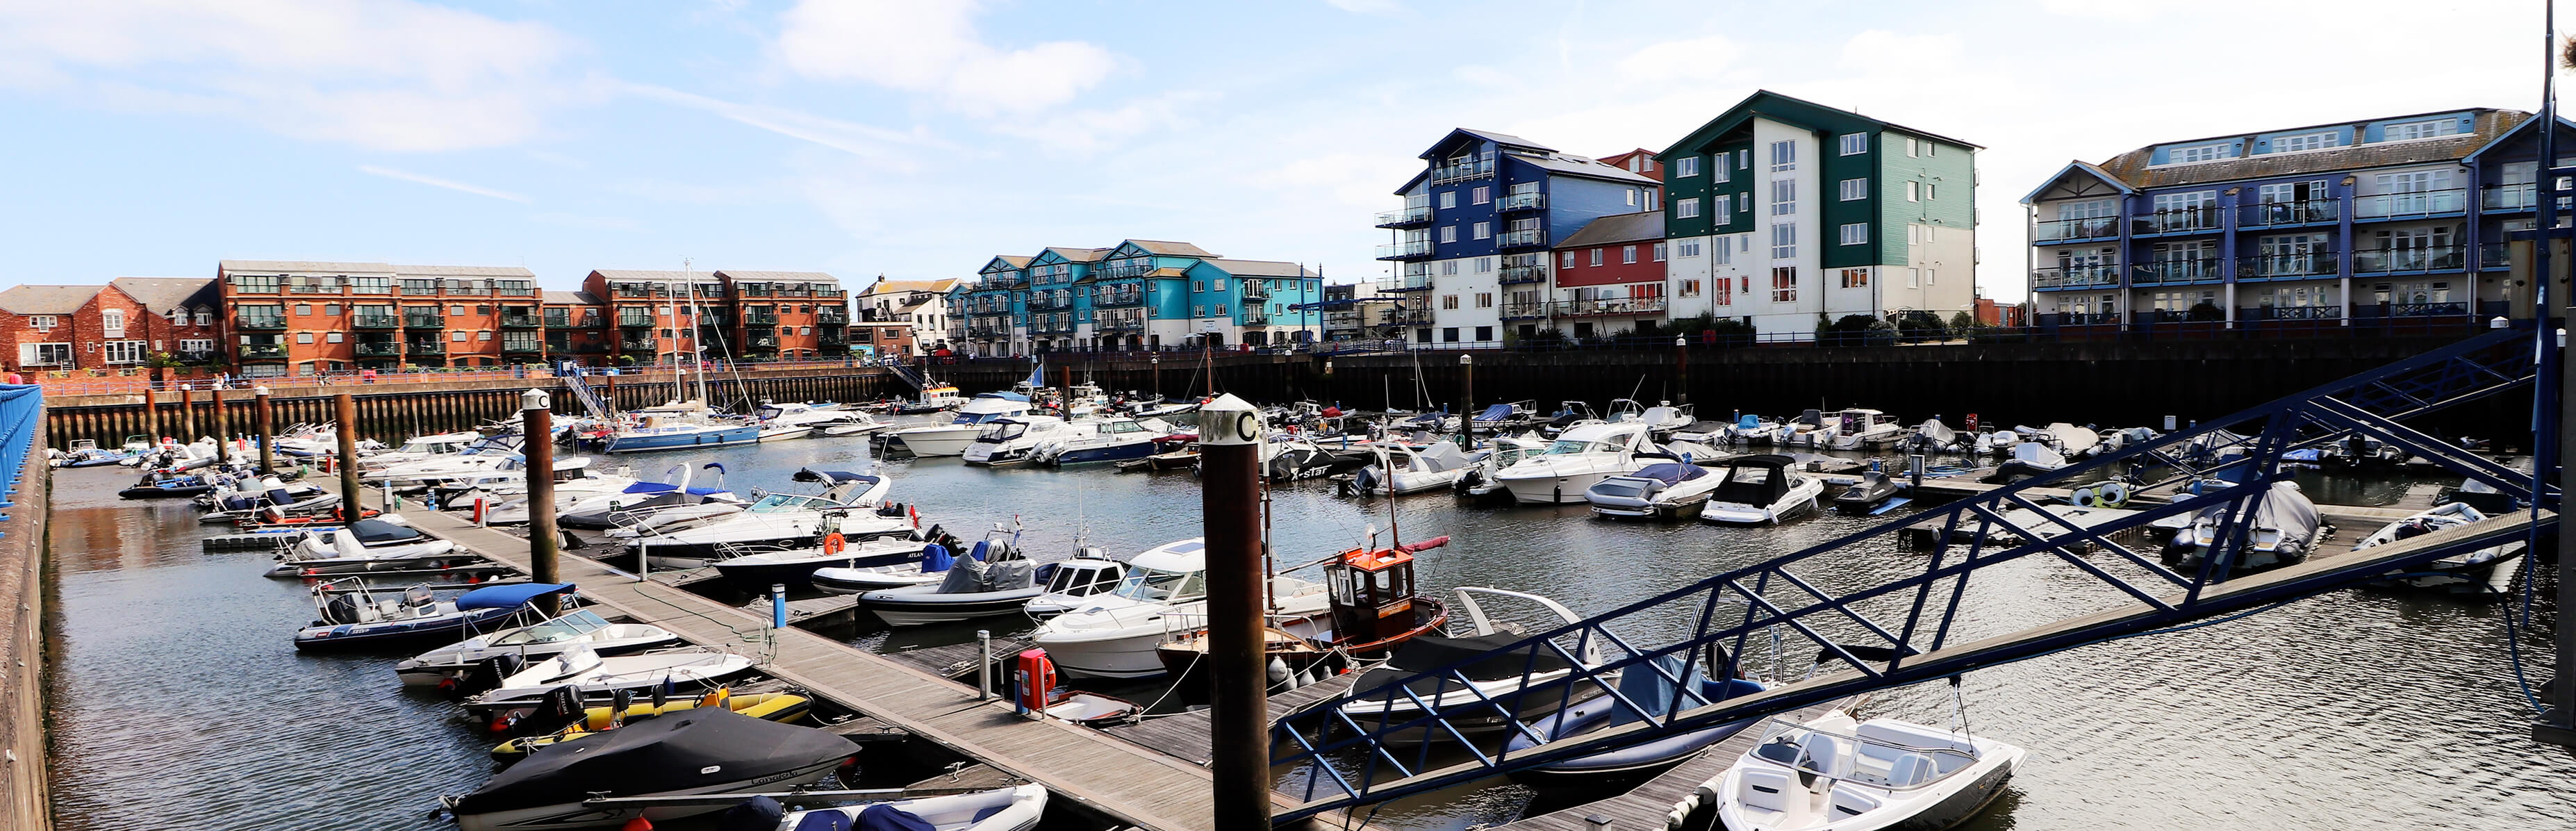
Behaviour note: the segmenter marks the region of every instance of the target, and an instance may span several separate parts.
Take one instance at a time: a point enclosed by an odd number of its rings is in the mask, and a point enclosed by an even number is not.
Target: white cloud
[[[907,169],[912,166],[906,154],[893,148],[896,144],[915,147],[936,145],[935,141],[925,134],[864,125],[773,106],[739,104],[648,84],[625,84],[622,88],[631,94],[712,113],[743,124]]]
[[[1637,50],[1617,64],[1617,71],[1622,80],[1664,83],[1713,80],[1725,75],[1741,57],[1743,50],[1732,41],[1722,36],[1709,36],[1699,38],[1656,43]]]
[[[357,169],[367,174],[441,188],[491,198],[522,203],[532,203],[532,198],[523,195],[410,172],[369,165],[361,165]]]
[[[1177,92],[1154,98],[1135,101],[1113,109],[1088,109],[1056,114],[1025,122],[1018,121],[997,123],[992,128],[997,132],[1036,141],[1043,152],[1056,156],[1089,156],[1105,151],[1122,140],[1158,132],[1189,129],[1197,123],[1180,113],[1184,105],[1206,100],[1211,96],[1188,92]]]
[[[1097,45],[1076,41],[1053,41],[1009,51],[983,42],[972,23],[977,1],[907,2],[903,0],[805,0],[782,15],[776,49],[787,66],[799,74],[816,79],[864,82],[910,92],[929,93],[947,107],[969,114],[1026,113],[1066,102],[1105,79],[1118,63],[1115,56]]]
[[[438,151],[512,144],[539,132],[544,111],[580,96],[579,85],[555,77],[554,62],[581,45],[542,24],[503,21],[473,13],[401,0],[242,0],[196,4],[177,0],[105,0],[67,3],[42,0],[0,0],[0,82],[113,108],[229,115],[284,134],[341,141],[383,151]]]

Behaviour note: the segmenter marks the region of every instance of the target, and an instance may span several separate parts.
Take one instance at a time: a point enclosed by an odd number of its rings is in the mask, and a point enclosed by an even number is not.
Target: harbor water
[[[2085,647],[1968,675],[1962,688],[1967,727],[2025,747],[2030,757],[2007,791],[1971,828],[2554,828],[2576,814],[2576,761],[2527,739],[2527,708],[2507,656],[2506,603],[2346,589],[2226,623]],[[465,725],[452,702],[396,683],[390,654],[298,655],[289,636],[314,614],[304,586],[262,577],[265,553],[200,553],[197,513],[182,501],[130,502],[114,497],[129,476],[116,468],[57,471],[52,532],[60,602],[51,696],[56,810],[66,831],[150,828],[433,828],[436,796],[471,789],[490,773],[489,739]],[[1397,529],[1406,541],[1450,534],[1451,544],[1419,555],[1419,578],[1426,587],[1487,586],[1545,594],[1580,612],[1597,612],[1860,529],[1876,520],[1827,515],[1765,529],[1604,522],[1581,508],[1477,507],[1437,494],[1395,501],[1347,499],[1319,480],[1273,490],[1272,545],[1283,565],[1313,560]],[[797,468],[879,470],[895,477],[894,496],[970,541],[995,522],[1019,521],[1023,548],[1042,561],[1070,556],[1078,539],[1121,556],[1199,532],[1199,490],[1189,472],[970,468],[953,459],[873,461],[861,439],[808,439],[745,447],[609,459],[651,479],[671,465],[722,462],[735,490],[811,491],[789,478]],[[1519,818],[1542,796],[1497,780],[1361,810],[1376,827],[1457,830]],[[2066,565],[2033,558],[2002,574],[1964,610],[1971,629],[2014,629],[2099,585]],[[1003,636],[1031,628],[1024,619],[1008,618],[893,633],[862,630],[849,636],[871,649],[896,650],[959,643],[981,627]],[[2397,476],[2306,481],[2320,503],[2374,505],[2443,484]],[[1954,718],[1946,684],[1879,693],[1869,711],[1940,725]],[[1835,560],[1854,581],[1919,570],[1922,555],[1889,548]],[[1191,695],[1144,682],[1114,691],[1169,711]]]

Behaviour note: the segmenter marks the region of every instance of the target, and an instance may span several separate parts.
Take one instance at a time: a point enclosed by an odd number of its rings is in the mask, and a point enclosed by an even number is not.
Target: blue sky
[[[223,257],[526,265],[549,287],[570,287],[594,267],[827,269],[849,280],[967,276],[991,255],[1140,238],[1186,240],[1229,256],[1309,262],[1338,282],[1379,276],[1370,214],[1391,207],[1420,150],[1455,125],[1504,130],[1584,156],[1664,146],[1757,88],[1769,88],[1980,144],[1981,282],[1989,296],[2020,297],[2021,194],[2070,158],[2097,160],[2145,143],[2226,132],[2468,106],[2536,107],[2539,3],[2526,0],[2267,2],[2260,0],[2013,0],[1987,3],[1465,2],[1349,0],[1195,3],[1132,0],[430,3],[407,0],[0,0],[0,146],[12,198],[0,201],[8,283],[79,283],[130,275],[210,275]]]

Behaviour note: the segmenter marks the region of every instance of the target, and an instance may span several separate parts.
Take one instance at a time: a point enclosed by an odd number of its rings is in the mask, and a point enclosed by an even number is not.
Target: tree
[[[2219,307],[2207,301],[2203,301],[2194,305],[2186,312],[2186,319],[2194,322],[2220,321],[2224,319],[2224,313]]]
[[[1950,329],[1962,333],[1968,333],[1980,326],[1969,313],[1963,310],[1954,313],[1950,321]]]

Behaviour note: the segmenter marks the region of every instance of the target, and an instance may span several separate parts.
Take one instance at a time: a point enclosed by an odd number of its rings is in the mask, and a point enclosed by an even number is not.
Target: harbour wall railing
[[[49,804],[44,689],[46,599],[42,579],[47,551],[46,519],[50,470],[43,455],[44,405],[41,389],[32,385],[0,385],[0,481],[0,571],[0,605],[5,605],[10,622],[8,639],[0,645],[0,776],[6,777],[6,802],[0,804],[0,828],[34,831],[52,828]]]

